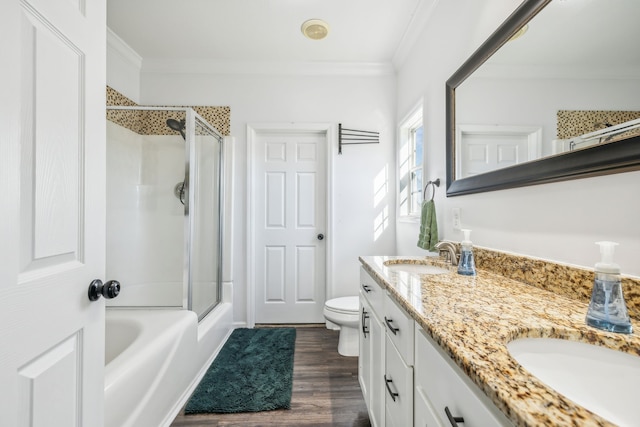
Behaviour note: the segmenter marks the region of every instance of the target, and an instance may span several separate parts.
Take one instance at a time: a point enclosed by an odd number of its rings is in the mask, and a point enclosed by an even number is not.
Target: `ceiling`
[[[575,77],[638,78],[640,69],[640,50],[637,46],[640,35],[640,26],[637,21],[640,14],[640,0],[562,0],[552,2],[530,21],[527,33],[521,37],[504,45],[485,65],[483,72],[489,75],[506,76],[518,74]]]
[[[398,63],[417,37],[437,0],[169,0],[107,0],[107,26],[145,60],[163,61],[190,60],[202,60],[228,62],[258,61],[353,63]],[[326,20],[330,27],[329,37],[320,41],[305,39],[300,30],[303,21],[314,18]]]

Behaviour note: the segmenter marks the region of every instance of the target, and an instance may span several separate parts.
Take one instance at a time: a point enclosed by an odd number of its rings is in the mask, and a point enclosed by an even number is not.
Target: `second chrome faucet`
[[[458,263],[459,251],[458,253],[457,245],[452,242],[446,241],[439,241],[435,246],[436,249],[438,249],[440,255],[445,257],[445,260],[450,262],[452,265],[456,266]]]

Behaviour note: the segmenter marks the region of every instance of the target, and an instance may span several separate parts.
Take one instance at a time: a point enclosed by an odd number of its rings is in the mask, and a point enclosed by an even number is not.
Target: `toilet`
[[[340,330],[338,349],[338,353],[344,356],[359,356],[359,333],[358,329],[359,321],[359,296],[350,296],[348,297],[340,297],[326,301],[323,314],[326,320],[327,329]]]

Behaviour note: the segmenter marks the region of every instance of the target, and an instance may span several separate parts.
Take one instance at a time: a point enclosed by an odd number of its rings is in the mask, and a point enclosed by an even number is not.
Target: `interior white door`
[[[324,133],[312,132],[257,133],[254,150],[255,245],[253,257],[255,261],[255,323],[319,323],[324,321],[323,310],[325,299],[326,229],[326,138]]]
[[[528,141],[526,136],[498,135],[469,135],[462,140],[462,144],[463,156],[461,172],[463,177],[467,177],[517,164],[527,160],[527,143]]]
[[[461,125],[457,130],[457,141],[459,141],[459,151],[456,157],[458,161],[456,177],[463,178],[507,167],[538,158],[540,157],[540,149],[541,129],[537,127],[501,126],[483,126]]]
[[[0,216],[1,220],[0,269],[0,426],[90,427],[103,425],[104,365],[104,301],[90,302],[87,295],[88,285],[95,278],[104,279],[105,125],[105,0],[4,0],[0,23],[0,40],[3,57],[0,68],[3,79],[0,96]]]

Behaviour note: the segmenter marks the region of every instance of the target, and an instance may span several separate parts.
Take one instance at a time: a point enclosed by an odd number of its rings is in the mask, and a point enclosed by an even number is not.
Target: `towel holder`
[[[428,181],[424,188],[423,195],[423,200],[426,200],[426,192],[430,185],[432,186],[432,192],[430,200],[431,202],[434,198],[435,194],[435,187],[439,187],[440,185],[440,180],[438,177],[436,180],[432,181]]]

